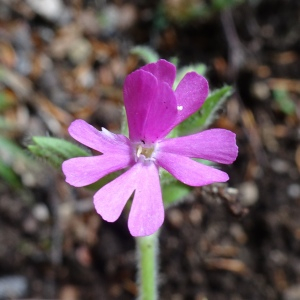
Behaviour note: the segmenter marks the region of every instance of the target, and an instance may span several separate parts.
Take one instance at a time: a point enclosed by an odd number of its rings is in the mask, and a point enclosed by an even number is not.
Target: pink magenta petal
[[[177,87],[175,91],[175,95],[177,100],[178,114],[176,124],[179,124],[189,116],[195,112],[201,107],[208,95],[209,89],[207,80],[202,76],[194,72],[188,72],[180,82]]]
[[[102,155],[89,157],[82,157],[72,158],[66,161],[62,165],[62,170],[66,177],[66,182],[73,186],[79,187],[88,185],[95,182],[108,174],[121,169],[128,167],[132,162],[131,158],[127,155],[106,154]]]
[[[176,99],[174,93],[171,88],[165,83],[158,83],[158,96],[157,100],[152,102],[148,104],[150,107],[146,120],[144,124],[144,129],[143,136],[145,141],[148,142],[153,143],[158,140],[164,138],[171,130],[174,126],[174,122],[177,114],[176,103]]]
[[[149,109],[149,104],[152,100],[157,98],[157,79],[151,74],[141,70],[139,70],[132,73],[127,76],[124,85],[124,102],[126,110],[128,124],[129,130],[129,134],[131,141],[137,142],[143,139],[142,135],[144,123]]]
[[[112,133],[105,129],[99,131],[95,128],[83,120],[78,119],[72,122],[68,129],[71,136],[76,140],[86,146],[103,153],[109,152],[110,153],[118,153],[122,154],[131,153],[130,142],[125,136]]]
[[[236,159],[238,152],[238,148],[236,144],[236,135],[232,132],[228,130],[222,129],[211,129],[193,135],[169,139],[162,140],[159,144],[159,151],[167,152],[189,157],[194,158],[199,158],[225,164],[230,164]]]
[[[133,202],[130,211],[128,224],[130,232],[133,236],[145,236],[150,235],[157,231],[162,224],[164,219],[164,210],[161,191],[158,170],[155,164],[151,163],[151,164],[143,166],[140,175],[139,173],[138,183],[136,188]]]
[[[210,184],[216,182],[226,182],[229,178],[226,173],[212,167],[196,162],[189,158],[182,156],[163,152],[159,152],[156,158],[159,165],[170,173],[176,178],[182,182],[188,185],[193,186],[201,186]]]
[[[114,180],[107,184],[97,192],[94,196],[94,203],[97,213],[101,215],[103,219],[109,222],[113,222],[118,219],[127,201],[134,191],[140,174],[142,169],[142,164],[135,164],[134,166],[120,176]]]
[[[127,76],[124,86],[124,100],[128,122],[130,139],[134,142],[144,141],[146,143],[152,143],[161,138],[165,137],[173,127],[174,121],[176,119],[177,113],[176,101],[174,93],[169,85],[164,82],[158,82],[156,78],[150,73],[143,70],[138,70]]]
[[[172,88],[176,75],[176,67],[172,64],[165,60],[161,59],[155,63],[152,63],[148,64],[141,68],[143,70],[151,73],[157,78],[158,82],[165,82]]]

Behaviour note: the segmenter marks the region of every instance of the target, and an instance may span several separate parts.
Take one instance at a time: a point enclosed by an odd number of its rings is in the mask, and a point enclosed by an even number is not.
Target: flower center
[[[136,147],[136,154],[137,158],[140,158],[141,154],[142,155],[144,156],[146,160],[148,160],[152,158],[152,155],[154,151],[154,146],[152,146],[148,147],[144,145],[138,144]]]

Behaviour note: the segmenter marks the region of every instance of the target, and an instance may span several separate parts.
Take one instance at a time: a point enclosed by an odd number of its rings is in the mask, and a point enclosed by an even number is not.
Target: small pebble
[[[30,234],[34,234],[38,229],[38,227],[36,219],[32,218],[33,217],[29,217],[24,220],[22,226],[23,224],[23,229],[26,233]]]
[[[182,295],[180,294],[174,294],[171,296],[171,300],[183,300],[184,299]]]
[[[32,212],[34,216],[38,221],[42,222],[46,222],[49,218],[49,211],[45,204],[39,203],[33,207]]]
[[[258,99],[262,101],[267,100],[271,93],[270,94],[270,89],[266,82],[257,82],[253,84],[252,88],[252,92]]]
[[[26,0],[26,1],[33,11],[38,14],[51,21],[55,21],[59,19],[65,9],[63,4],[61,0]]]
[[[296,199],[300,198],[300,184],[292,183],[294,184],[290,184],[287,188],[287,192],[288,196],[294,199]]]
[[[275,159],[271,162],[271,166],[274,172],[281,174],[287,173],[290,169],[290,165],[285,160],[279,159]]]
[[[87,39],[82,38],[78,38],[74,40],[72,44],[72,48],[71,46],[68,51],[68,56],[72,62],[76,65],[77,65],[87,60],[90,56],[92,52],[92,47],[90,43]]]
[[[195,298],[195,300],[208,300],[208,298],[207,297],[202,295],[202,292],[201,294],[197,294]]]
[[[180,210],[173,208],[175,209],[171,209],[168,213],[168,218],[170,222],[175,228],[180,228],[183,223],[184,219],[182,214]]]
[[[26,296],[28,289],[28,282],[26,278],[22,276],[16,275],[12,276],[8,276],[0,277],[0,299],[8,299],[21,298]]]
[[[246,233],[241,225],[237,223],[235,223],[231,225],[229,229],[230,233],[235,239],[239,244],[243,245],[247,242],[248,238]]]
[[[77,288],[77,287],[70,285],[66,285],[61,288],[59,296],[59,299],[64,300],[75,300],[79,299],[79,292]]]
[[[270,250],[269,257],[270,259],[274,264],[278,266],[282,266],[286,264],[288,261],[287,256],[282,252],[279,250],[275,249],[271,251]]]
[[[195,225],[199,224],[200,222],[201,224],[202,218],[202,212],[200,208],[196,208],[196,207],[192,209],[189,214],[189,218],[191,222]]]
[[[239,187],[240,198],[242,205],[247,206],[251,206],[255,204],[258,200],[259,196],[259,191],[257,186],[255,182],[251,181],[246,181],[248,182],[243,182]]]
[[[283,293],[283,300],[299,300],[300,298],[300,285],[295,285],[288,287]]]

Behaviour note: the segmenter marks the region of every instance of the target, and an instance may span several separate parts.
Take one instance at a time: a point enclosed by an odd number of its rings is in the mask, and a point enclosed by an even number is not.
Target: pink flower
[[[174,92],[172,88],[175,79],[176,69],[174,65],[164,60],[149,64],[127,76],[124,86],[124,101],[127,115],[129,131],[129,138],[123,135],[112,133],[103,128],[101,132],[82,120],[76,120],[69,126],[69,132],[72,137],[81,143],[103,154],[98,156],[73,158],[64,162],[62,168],[68,183],[74,186],[79,187],[93,183],[112,172],[127,168],[126,172],[104,186],[94,196],[94,203],[96,210],[106,221],[113,222],[117,220],[130,196],[134,194],[128,222],[130,233],[134,236],[145,236],[156,232],[163,222],[164,218],[164,209],[159,178],[159,166],[166,170],[179,180],[190,186],[202,186],[217,182],[224,182],[228,180],[228,175],[224,172],[209,166],[197,162],[191,158],[199,158],[225,164],[230,164],[236,159],[238,151],[235,140],[235,134],[230,131],[222,129],[212,129],[184,137],[166,138],[169,132],[177,125],[200,108],[208,94],[208,84],[205,78],[194,72],[187,73]]]

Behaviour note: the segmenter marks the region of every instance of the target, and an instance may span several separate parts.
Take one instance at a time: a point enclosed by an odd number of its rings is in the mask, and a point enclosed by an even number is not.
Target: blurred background
[[[142,52],[132,53],[131,49],[138,45],[148,46],[162,58],[177,60],[179,67],[195,63],[204,63],[211,89],[220,88],[226,83],[234,86],[234,92],[219,113],[219,117],[212,126],[230,129],[236,133],[240,156],[232,166],[221,167],[231,175],[228,185],[216,185],[195,189],[190,197],[180,205],[167,210],[165,223],[161,230],[160,271],[161,299],[176,300],[251,300],[273,299],[300,300],[300,126],[300,1],[296,0],[114,0],[0,0],[0,299],[60,299],[64,300],[115,299],[135,299],[137,293],[134,242],[127,229],[127,218],[124,214],[115,224],[106,223],[95,212],[91,201],[93,192],[83,189],[73,188],[66,184],[60,168],[54,169],[41,159],[34,158],[26,148],[34,135],[51,136],[71,140],[67,132],[70,122],[78,117],[84,119],[98,128],[103,127],[115,132],[120,131],[123,81],[127,74],[146,62]]]

